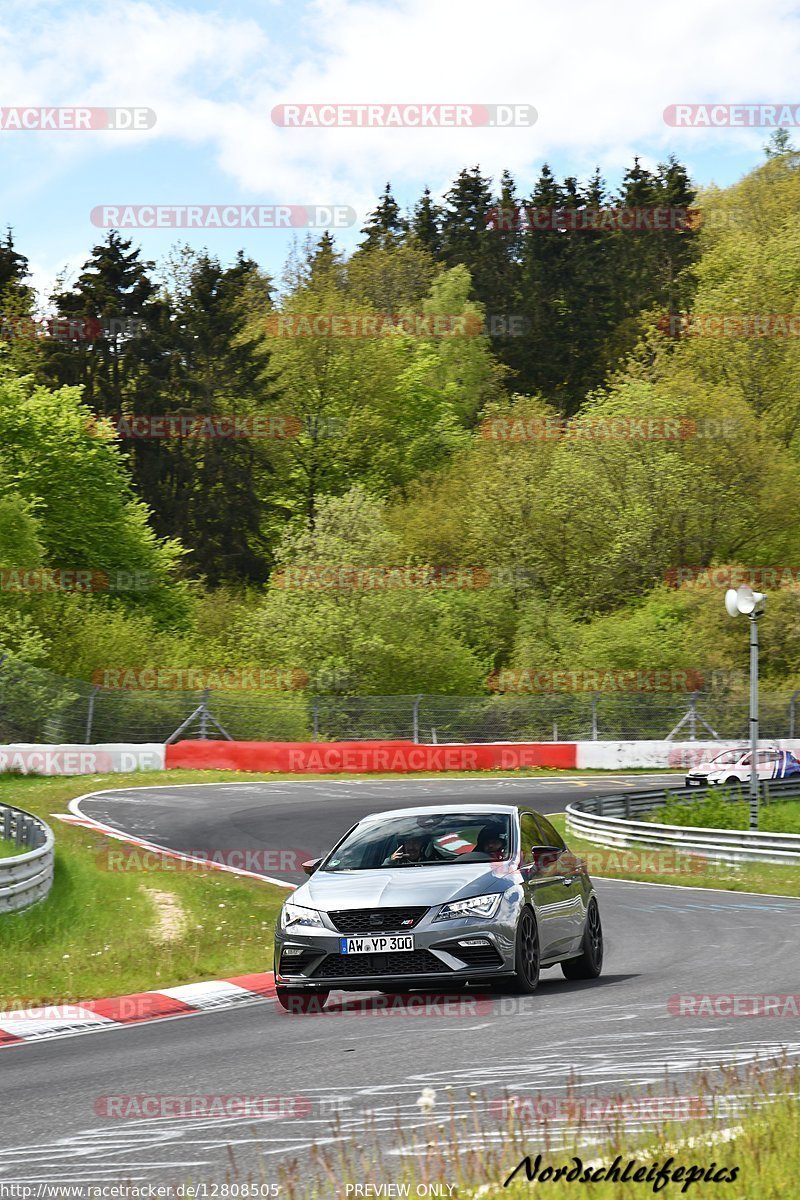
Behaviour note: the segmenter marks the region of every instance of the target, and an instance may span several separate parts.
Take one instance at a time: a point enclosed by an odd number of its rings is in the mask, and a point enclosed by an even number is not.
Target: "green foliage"
[[[614,196],[597,172],[584,184],[543,167],[526,200],[508,171],[495,184],[476,166],[462,171],[437,205],[428,189],[410,214],[402,214],[388,186],[367,223],[363,245],[347,259],[327,233],[295,254],[281,293],[244,252],[228,267],[212,255],[180,248],[160,274],[118,233],[95,247],[75,286],[53,297],[60,315],[136,320],[138,332],[22,348],[3,347],[0,381],[0,566],[82,569],[149,579],[145,589],[78,595],[0,594],[0,651],[84,679],[103,666],[299,668],[345,692],[475,694],[495,669],[540,667],[726,670],[742,667],[743,630],[725,616],[719,591],[672,587],[676,568],[794,563],[800,538],[798,455],[800,344],[796,337],[664,336],[663,314],[792,314],[798,310],[800,173],[787,138],[774,138],[767,161],[734,187],[702,194],[700,227],[666,232],[574,232],[490,227],[493,208],[693,207],[695,192],[684,167],[672,158],[651,171],[635,159]],[[288,437],[119,441],[102,415],[186,413],[272,417],[285,423]],[[285,588],[286,570],[295,567],[472,567],[488,573],[487,587]],[[773,588],[762,640],[762,672],[768,687],[800,687],[800,600],[796,591]],[[318,316],[379,322],[395,316],[462,318],[468,331],[435,336],[402,328],[338,337],[285,327]],[[31,311],[26,263],[9,235],[0,247],[0,291],[13,313]],[[481,319],[504,315],[526,319],[525,336],[479,332]],[[635,431],[652,418],[684,432],[658,439]],[[306,718],[302,702],[286,716],[286,729],[301,729]],[[559,435],[553,424],[566,413],[578,422]],[[487,695],[501,725],[510,707]],[[178,569],[194,582],[175,584]]]
[[[300,664],[314,677],[343,680],[342,690],[355,694],[407,694],[415,691],[462,694],[480,692],[487,668],[459,637],[445,597],[430,589],[383,586],[386,568],[403,566],[399,542],[384,525],[382,506],[362,490],[355,488],[340,498],[326,497],[320,504],[313,530],[304,529],[288,534],[278,552],[282,572],[272,579],[263,599],[255,609],[242,614],[231,632],[242,653],[255,661]],[[378,586],[349,585],[352,568],[372,569]]]

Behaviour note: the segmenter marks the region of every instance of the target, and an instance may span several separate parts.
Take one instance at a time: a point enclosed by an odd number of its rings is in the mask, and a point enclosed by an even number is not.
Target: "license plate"
[[[395,952],[405,952],[414,950],[414,935],[387,935],[374,937],[343,937],[339,939],[340,949],[340,954],[365,954]]]

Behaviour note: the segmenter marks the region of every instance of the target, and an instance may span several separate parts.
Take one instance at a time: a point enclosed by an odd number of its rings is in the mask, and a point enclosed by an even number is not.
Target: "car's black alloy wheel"
[[[540,969],[540,956],[538,930],[535,917],[530,908],[524,907],[517,928],[515,955],[515,973],[510,982],[510,990],[518,994],[532,994],[538,986]]]

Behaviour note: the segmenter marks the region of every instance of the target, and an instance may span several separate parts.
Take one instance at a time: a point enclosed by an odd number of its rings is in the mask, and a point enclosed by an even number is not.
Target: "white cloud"
[[[164,7],[137,0],[110,9],[11,5],[0,44],[3,103],[143,104],[156,109],[159,123],[149,134],[38,135],[37,186],[79,160],[144,141],[163,154],[174,141],[196,145],[230,181],[232,195],[268,202],[348,202],[361,213],[372,207],[385,180],[419,191],[426,181],[436,192],[463,166],[478,163],[492,175],[509,166],[527,189],[544,158],[568,156],[588,173],[596,162],[613,177],[639,153],[652,160],[672,149],[689,162],[709,145],[754,149],[767,139],[765,130],[679,131],[665,126],[661,113],[670,102],[791,100],[796,82],[798,25],[791,0],[767,0],[758,7],[732,8],[727,0],[681,0],[662,6],[627,0],[604,6],[595,0],[574,0],[566,9],[540,0],[507,0],[492,7],[483,0],[359,0],[318,0],[287,15],[285,6],[261,6],[258,17]],[[269,118],[274,104],[294,101],[531,102],[541,114],[535,128],[500,130],[296,130],[276,128]],[[24,37],[10,35],[14,14],[23,12]],[[33,185],[19,179],[19,197]],[[153,184],[166,181],[153,169]]]

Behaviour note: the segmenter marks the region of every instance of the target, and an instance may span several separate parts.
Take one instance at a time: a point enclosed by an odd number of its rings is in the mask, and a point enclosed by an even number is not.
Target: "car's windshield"
[[[733,765],[739,762],[744,752],[742,749],[724,752],[711,760],[714,766]]]
[[[388,869],[499,861],[509,858],[511,825],[508,814],[457,813],[439,814],[433,813],[391,817],[363,822],[352,831],[321,866],[322,871],[351,871],[373,869]]]

